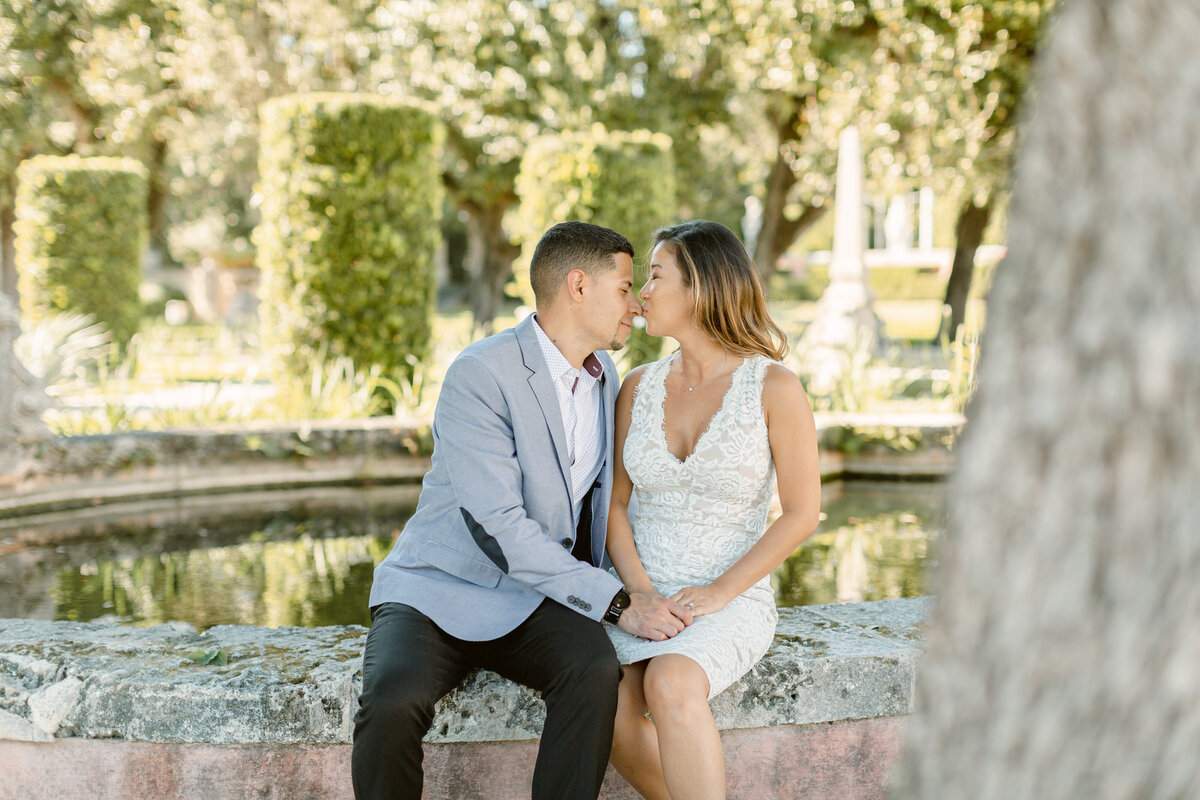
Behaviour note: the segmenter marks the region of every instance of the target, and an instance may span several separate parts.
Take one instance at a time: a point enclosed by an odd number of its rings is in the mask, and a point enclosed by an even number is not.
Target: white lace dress
[[[665,380],[674,355],[649,365],[642,377],[633,402],[631,424],[624,447],[624,463],[635,488],[636,510],[631,502],[631,522],[635,545],[649,578],[658,591],[669,597],[684,587],[709,584],[743,556],[762,536],[772,495],[774,470],[762,406],[762,386],[770,360],[761,356],[746,359],[737,368],[722,403],[688,459],[681,463],[668,449],[664,428]],[[700,616],[677,636],[660,643],[638,638],[612,625],[606,626],[622,665],[669,653],[682,654],[698,662],[710,680],[710,699],[744,675],[769,650],[778,617],[768,575],[715,614]]]

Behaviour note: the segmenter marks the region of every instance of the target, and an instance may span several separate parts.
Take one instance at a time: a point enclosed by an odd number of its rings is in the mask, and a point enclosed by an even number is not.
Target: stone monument
[[[41,420],[41,414],[49,406],[49,400],[35,378],[21,365],[13,350],[13,344],[19,331],[19,315],[10,298],[0,291],[0,485],[15,479],[17,469],[24,457],[24,446],[50,437],[49,431]]]
[[[817,317],[804,333],[800,343],[813,367],[814,382],[821,384],[834,380],[847,361],[847,352],[866,350],[873,353],[879,349],[881,324],[872,307],[874,298],[868,286],[863,256],[865,247],[865,223],[863,211],[863,160],[858,130],[850,126],[840,134],[835,194],[835,230],[829,285],[819,301]]]

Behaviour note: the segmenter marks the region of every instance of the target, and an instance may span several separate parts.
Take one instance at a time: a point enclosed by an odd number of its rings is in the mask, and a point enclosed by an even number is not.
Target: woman
[[[727,227],[701,219],[656,231],[649,279],[640,292],[649,334],[677,339],[678,352],[630,372],[617,399],[614,485],[607,548],[615,569],[629,591],[661,593],[693,610],[694,623],[664,643],[647,641],[610,626],[609,633],[625,670],[620,689],[611,763],[648,800],[725,798],[724,753],[708,701],[746,673],[768,651],[778,619],[769,575],[817,526],[820,496],[816,435],[810,404],[798,379],[779,363],[787,339],[767,315],[762,288],[744,246]],[[775,472],[783,514],[764,531]],[[630,499],[635,488],[638,502],[631,516]]]

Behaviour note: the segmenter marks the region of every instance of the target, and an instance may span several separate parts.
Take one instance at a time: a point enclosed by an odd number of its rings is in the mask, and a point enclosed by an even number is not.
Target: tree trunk
[[[15,306],[19,308],[17,282],[17,274],[15,264],[15,236],[14,229],[15,215],[14,194],[12,184],[6,181],[0,187],[5,194],[5,198],[0,198],[0,292],[6,294]]]
[[[824,214],[825,206],[807,206],[796,220],[787,218],[785,212],[789,194],[797,179],[783,151],[788,142],[795,141],[806,123],[803,116],[804,98],[798,97],[791,100],[792,105],[785,117],[776,123],[777,151],[776,158],[769,173],[763,205],[763,223],[753,255],[760,276],[766,281],[775,270],[779,259],[797,238]]]
[[[464,206],[468,213],[467,229],[468,237],[466,263],[472,282],[471,305],[476,331],[486,334],[493,332],[493,322],[499,312],[504,296],[503,289],[512,274],[512,264],[519,254],[519,249],[509,241],[503,230],[501,223],[507,207],[502,205],[483,207],[469,203]]]
[[[972,405],[950,502],[950,518],[918,689],[918,714],[911,719],[892,797],[928,800],[1059,798],[1118,800],[1200,797],[1200,634],[1200,490],[1200,225],[1200,159],[1195,154],[1200,135],[1200,51],[1193,40],[1200,27],[1200,5],[1169,0],[1094,0],[1063,4],[1052,38],[1040,57],[1037,107],[1018,159],[1006,262],[991,291],[978,397]]]
[[[166,169],[167,144],[165,140],[155,139],[152,146],[151,161],[149,165],[148,198],[148,219],[149,227],[148,246],[152,252],[152,260],[156,267],[171,263],[167,242],[166,223],[167,176]]]
[[[956,247],[951,271],[946,290],[943,316],[935,342],[955,340],[959,326],[964,324],[967,304],[974,273],[975,257],[991,215],[994,204],[991,194],[984,205],[977,205],[973,198],[969,198],[961,208],[956,225]],[[944,312],[948,306],[949,314]]]

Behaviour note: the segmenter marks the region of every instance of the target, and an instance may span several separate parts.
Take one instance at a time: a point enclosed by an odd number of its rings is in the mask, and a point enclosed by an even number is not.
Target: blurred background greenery
[[[638,221],[634,245],[644,257],[652,227],[691,217],[715,218],[743,234],[770,289],[773,313],[795,339],[811,319],[827,278],[820,252],[830,248],[837,136],[848,125],[858,126],[866,156],[870,246],[904,255],[871,261],[870,280],[891,346],[884,352],[847,356],[861,366],[854,397],[816,398],[818,407],[858,409],[906,407],[922,397],[936,408],[961,408],[974,367],[988,284],[1004,240],[1004,216],[1018,117],[1053,0],[701,0],[692,3],[459,0],[6,0],[0,4],[0,289],[21,301],[25,316],[19,353],[57,397],[47,421],[63,434],[255,419],[428,413],[444,366],[467,342],[509,325],[521,314],[521,249],[554,205],[548,190],[577,198],[564,213]],[[354,195],[316,208],[313,187],[269,180],[266,101],[320,93],[372,97],[426,111],[441,125],[431,156],[412,155],[422,169],[434,162],[440,210],[426,213],[431,254],[405,251],[407,239],[353,253]],[[258,328],[261,303],[274,310],[296,301],[258,283],[271,272],[254,232],[302,218],[281,208],[314,207],[343,245],[315,240],[270,258],[292,274],[320,259],[310,285],[333,276],[352,287],[365,259],[435,271],[424,345],[401,330],[354,351],[304,351],[309,369],[282,375]],[[115,200],[96,199],[97,214],[47,220],[45,190],[20,203],[20,166],[41,156],[121,157],[136,162],[143,208],[137,332],[106,343],[102,312],[61,302],[39,321],[18,285],[59,257],[48,244],[79,230],[89,243],[119,230]],[[663,193],[645,191],[653,176],[608,156],[564,189],[528,158],[533,142],[599,140],[666,141],[674,176]],[[385,122],[346,124],[329,185],[349,186],[370,153],[370,127],[392,142]],[[932,222],[927,235],[884,236],[888,200],[900,197],[915,212],[919,191]],[[311,342],[355,316],[324,296],[298,299],[318,316],[305,322]],[[400,348],[399,361],[358,354]],[[42,251],[17,246],[36,235]],[[308,202],[286,206],[281,191]],[[804,376],[803,352],[791,364]]]

